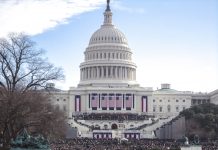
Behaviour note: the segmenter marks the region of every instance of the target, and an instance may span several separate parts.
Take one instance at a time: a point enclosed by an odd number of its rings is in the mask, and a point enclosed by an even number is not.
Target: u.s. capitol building
[[[165,118],[166,120],[171,117],[178,115],[180,111],[188,108],[194,105],[205,103],[218,103],[218,90],[210,93],[198,93],[178,91],[171,89],[170,84],[161,84],[161,88],[155,91],[151,88],[141,87],[136,80],[136,74],[137,66],[132,60],[133,52],[129,46],[127,39],[123,33],[112,24],[112,13],[108,1],[106,9],[104,13],[104,20],[101,26],[90,38],[89,44],[84,53],[85,60],[80,65],[80,82],[76,88],[70,88],[68,91],[56,90],[53,84],[48,84],[48,89],[51,89],[53,103],[56,107],[65,111],[71,125],[79,130],[88,132],[83,136],[91,136],[87,133],[94,127],[104,132],[106,131],[101,129],[115,129],[124,131],[128,129],[140,127],[143,129],[143,126],[151,124],[158,118]],[[113,137],[112,133],[107,136]],[[135,132],[134,136],[140,136],[136,134]],[[150,131],[155,128],[150,128]]]

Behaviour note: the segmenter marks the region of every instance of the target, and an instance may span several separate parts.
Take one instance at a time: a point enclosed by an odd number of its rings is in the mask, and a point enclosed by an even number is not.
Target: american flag
[[[81,104],[80,97],[81,96],[77,95],[75,97],[75,111],[79,112],[81,109]]]
[[[116,98],[114,94],[109,94],[109,107],[113,107],[114,109],[115,105],[115,100]]]
[[[101,107],[107,107],[107,94],[102,94],[101,97]]]
[[[147,97],[146,96],[142,96],[142,112],[147,112],[147,108],[148,110],[147,105]]]
[[[98,101],[99,97],[98,99],[98,94],[94,93],[93,93],[91,97],[91,107],[98,107],[98,103],[99,99]]]
[[[126,108],[129,107],[127,108],[132,108],[132,104],[133,98],[132,94],[126,94],[126,102],[125,100],[126,104]]]
[[[122,108],[122,101],[123,97],[122,94],[116,94],[116,107],[118,107]]]

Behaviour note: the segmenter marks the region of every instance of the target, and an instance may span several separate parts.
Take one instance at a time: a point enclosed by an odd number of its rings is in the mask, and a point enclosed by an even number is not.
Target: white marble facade
[[[153,115],[163,117],[176,115],[183,110],[197,104],[210,102],[218,104],[218,92],[217,90],[208,94],[206,93],[202,93],[182,92],[171,89],[169,84],[162,84],[161,89],[155,91],[151,88],[147,88],[141,87],[136,81],[136,65],[132,60],[132,55],[133,53],[128,44],[127,39],[124,34],[113,25],[112,20],[112,13],[108,4],[104,14],[104,20],[101,26],[91,37],[89,44],[84,53],[85,57],[84,61],[80,65],[80,81],[77,88],[71,88],[67,91],[55,90],[50,93],[54,94],[51,98],[52,102],[60,109],[64,110],[70,119],[73,115],[85,113],[132,113]],[[55,89],[52,84],[52,87],[48,87]]]

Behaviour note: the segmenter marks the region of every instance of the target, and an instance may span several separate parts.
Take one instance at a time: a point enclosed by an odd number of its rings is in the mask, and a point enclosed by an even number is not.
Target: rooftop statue
[[[29,135],[26,129],[24,128],[17,136],[15,140],[12,140],[11,145],[11,150],[19,150],[17,149],[22,150],[50,150],[48,142],[43,136],[39,135],[34,137]]]
[[[106,11],[111,11],[110,8],[110,0],[107,0],[107,6]]]

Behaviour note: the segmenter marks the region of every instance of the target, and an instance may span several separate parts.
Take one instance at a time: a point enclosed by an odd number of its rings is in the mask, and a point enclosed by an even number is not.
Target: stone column
[[[89,67],[90,71],[90,79],[92,79],[92,75],[93,71],[92,73],[92,67]]]
[[[91,79],[91,67],[89,67],[89,79]]]
[[[132,70],[133,69],[129,68],[129,79],[132,80]]]
[[[126,70],[127,74],[127,80],[129,80],[129,68],[127,66]]]
[[[124,78],[126,81],[127,77],[127,69],[128,68],[124,67]]]
[[[101,78],[105,77],[104,76],[104,68],[105,67],[101,66]]]
[[[97,65],[97,74],[96,78],[99,79],[99,67]]]
[[[80,80],[83,80],[83,69],[80,69]]]
[[[106,78],[108,78],[108,71],[109,67],[107,65],[106,67]]]
[[[85,74],[86,76],[85,72],[86,74],[85,69],[84,67],[83,70],[83,81],[85,78]]]
[[[88,74],[87,72],[87,79],[89,79],[90,75],[90,70],[89,72],[90,68],[88,66],[87,70]]]
[[[118,78],[120,79],[121,72],[120,69],[120,65],[118,68]]]
[[[85,68],[83,68],[83,80],[85,80],[85,74],[86,76],[85,72],[86,74],[85,69]]]
[[[123,79],[123,67],[120,67],[120,79]]]
[[[110,77],[113,78],[114,73],[113,70],[114,72],[114,67],[112,66],[111,65],[110,72]]]
[[[95,67],[92,67],[92,79],[96,78],[95,77]]]
[[[88,77],[88,68],[85,68],[86,76],[85,74],[86,77],[86,81]]]
[[[86,81],[88,78],[88,68],[86,68]]]

